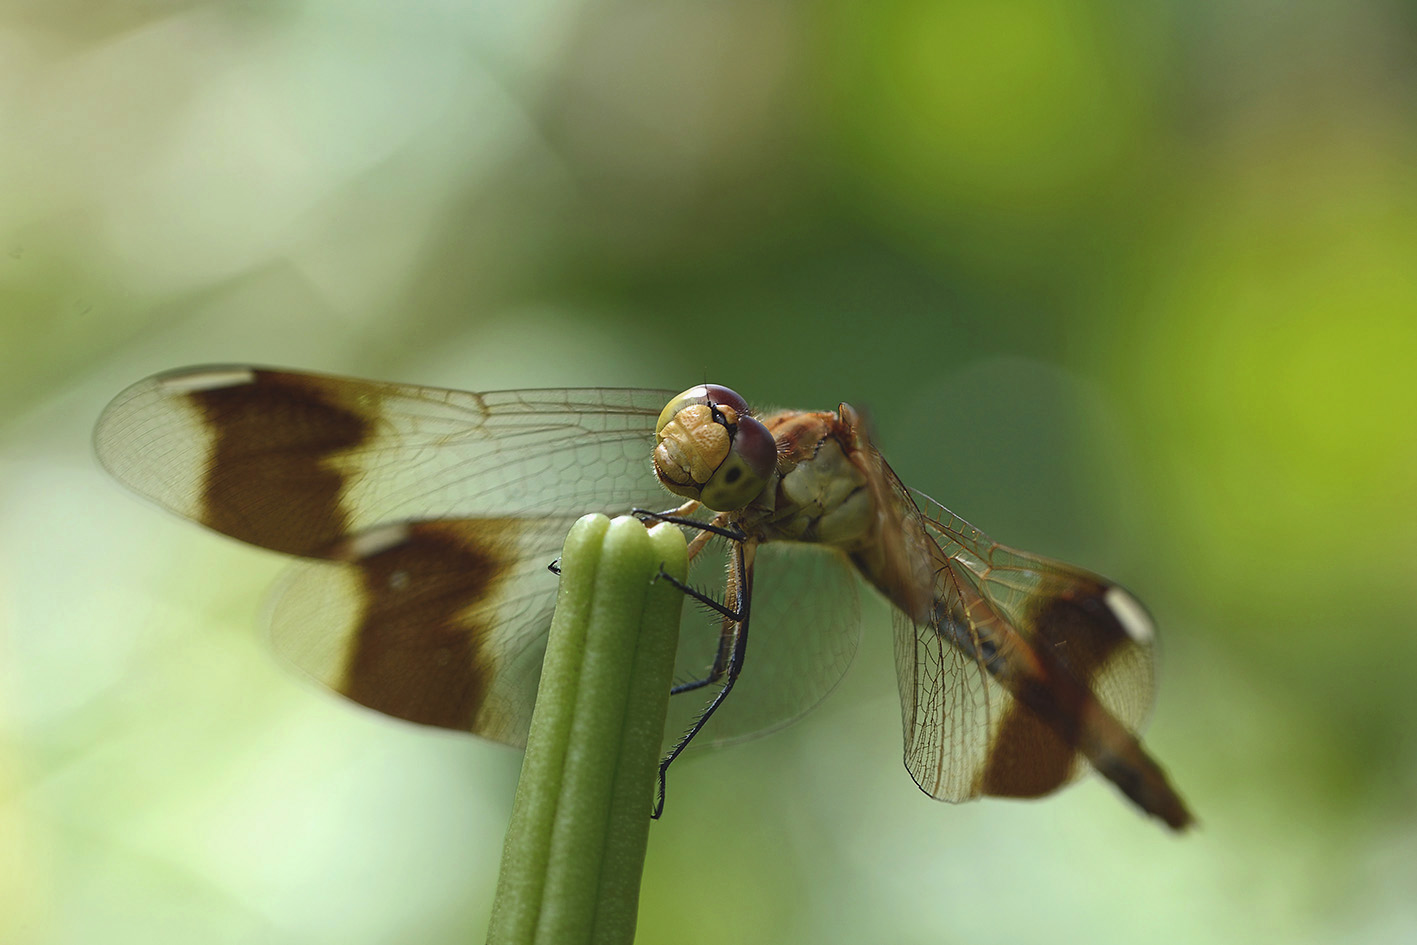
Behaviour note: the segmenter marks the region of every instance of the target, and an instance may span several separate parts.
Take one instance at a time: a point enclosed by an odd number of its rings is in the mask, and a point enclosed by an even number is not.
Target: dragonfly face
[[[666,489],[688,501],[667,513],[699,531],[690,548],[706,574],[722,573],[728,614],[716,626],[686,615],[676,697],[689,734],[672,741],[666,764],[689,744],[729,742],[775,728],[801,715],[836,685],[854,653],[857,630],[854,571],[893,603],[907,769],[928,795],[953,802],[983,795],[1040,797],[1095,767],[1140,807],[1179,830],[1191,815],[1136,737],[1152,702],[1154,630],[1144,609],[1127,591],[1087,571],[998,545],[929,498],[904,486],[874,448],[856,412],[781,411],[760,416],[729,389],[706,384],[683,392],[596,389],[472,393],[247,367],[205,367],[170,372],[140,382],[116,398],[100,419],[94,439],[103,465],[130,488],[209,528],[300,559],[273,607],[272,632],[277,649],[330,689],[387,714],[519,745],[525,741],[556,584],[546,569],[571,523],[584,512],[663,508]]]
[[[750,414],[746,402],[732,390],[718,385],[700,385],[673,398],[662,410],[655,429],[656,444],[653,453],[654,468],[662,485],[672,493],[700,502],[707,509],[723,512],[743,509],[761,493],[776,470],[776,446],[772,435],[762,423]]]

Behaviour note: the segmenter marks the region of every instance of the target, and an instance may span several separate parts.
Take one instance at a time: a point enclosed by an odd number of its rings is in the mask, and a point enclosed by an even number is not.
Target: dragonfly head
[[[700,501],[708,509],[719,512],[734,511],[746,507],[762,492],[776,468],[777,448],[773,436],[762,423],[752,416],[743,397],[720,385],[699,385],[676,396],[665,407],[658,418],[653,462],[661,483],[674,494]]]

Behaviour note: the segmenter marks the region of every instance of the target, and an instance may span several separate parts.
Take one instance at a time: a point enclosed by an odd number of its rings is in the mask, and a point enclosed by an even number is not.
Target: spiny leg
[[[708,523],[684,516],[700,508],[698,501],[691,501],[676,509],[663,512],[656,512],[636,508],[632,512],[645,518],[676,524],[699,531],[688,547],[688,558],[692,562],[713,537],[723,537],[734,543],[741,543],[745,537],[725,513],[719,513]],[[671,695],[692,691],[717,682],[723,678],[731,650],[731,634],[723,633],[720,639],[720,645],[711,669],[705,677],[673,686]],[[736,624],[742,620],[739,613],[710,596],[660,570],[659,578],[667,581],[686,595]]]
[[[679,518],[677,513],[689,508],[697,508],[698,502],[691,502],[670,513],[642,513],[649,517],[664,521],[677,521],[686,527],[696,529],[700,533],[689,543],[688,556],[691,562],[711,538],[725,536],[738,545],[744,540],[739,530],[734,526],[726,513],[720,513],[709,523]],[[702,678],[675,685],[671,690],[671,695],[696,690],[720,681],[724,676],[732,651],[732,635],[725,630],[720,636],[720,641],[713,665],[708,674]],[[735,624],[743,621],[742,611],[732,609],[712,597],[669,575],[661,569],[659,577],[669,582],[683,593]]]
[[[723,684],[709,704],[660,763],[657,801],[651,817],[657,819],[662,815],[665,802],[667,769],[701,730],[728,695],[741,672],[746,652],[756,543],[741,541],[735,545],[735,555],[729,583],[734,605],[731,613],[726,607],[720,638],[719,651],[709,678],[673,688],[671,694],[689,691],[722,679]]]

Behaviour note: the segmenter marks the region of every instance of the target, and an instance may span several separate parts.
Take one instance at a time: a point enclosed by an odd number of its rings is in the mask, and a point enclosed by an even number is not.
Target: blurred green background
[[[1395,2],[676,2],[271,0],[266,2],[7,0],[0,26],[0,943],[438,943],[482,940],[519,757],[511,750],[397,723],[328,697],[279,665],[263,642],[259,604],[282,562],[153,511],[105,478],[90,455],[89,429],[108,398],[147,373],[195,362],[252,361],[463,388],[728,383],[759,404],[869,408],[884,451],[901,476],[1007,543],[1068,559],[1123,580],[1147,602],[1163,628],[1160,696],[1147,739],[1202,820],[1196,834],[1172,838],[1094,778],[1045,802],[938,805],[904,772],[885,605],[868,600],[859,663],[826,705],[788,731],[682,765],[667,818],[652,829],[640,942],[1410,942],[1417,938],[1417,724],[1417,15]]]

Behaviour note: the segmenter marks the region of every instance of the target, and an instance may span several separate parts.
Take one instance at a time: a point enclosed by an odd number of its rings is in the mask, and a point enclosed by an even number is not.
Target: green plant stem
[[[591,515],[580,519],[567,536],[561,561],[562,577],[524,763],[506,841],[488,940],[491,945],[545,945],[567,943],[628,945],[633,937],[660,748],[677,643],[682,594],[667,582],[654,580],[661,568],[683,581],[687,570],[685,541],[679,528],[662,524],[648,531],[637,519]]]

